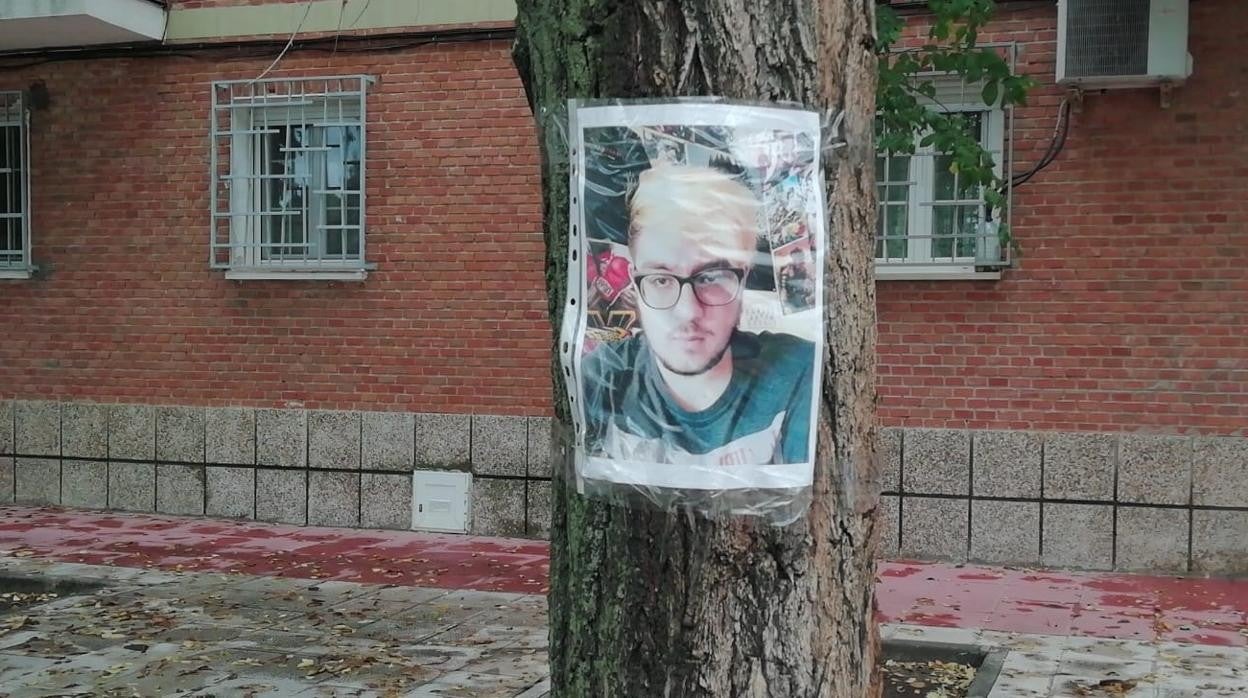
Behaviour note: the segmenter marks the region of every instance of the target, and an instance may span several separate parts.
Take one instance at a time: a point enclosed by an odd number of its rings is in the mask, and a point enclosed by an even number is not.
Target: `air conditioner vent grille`
[[[1142,0],[1068,0],[1066,58],[1066,74],[1072,77],[1140,75],[1148,72],[1148,54],[1150,23],[1150,3]]]

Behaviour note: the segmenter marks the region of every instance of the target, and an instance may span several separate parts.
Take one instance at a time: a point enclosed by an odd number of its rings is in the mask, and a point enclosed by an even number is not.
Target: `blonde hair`
[[[670,232],[678,232],[721,252],[730,259],[740,256],[741,264],[752,265],[759,235],[761,203],[753,191],[731,175],[713,168],[677,165],[660,165],[642,173],[629,205],[629,226],[628,235],[630,248],[643,230],[670,226]]]

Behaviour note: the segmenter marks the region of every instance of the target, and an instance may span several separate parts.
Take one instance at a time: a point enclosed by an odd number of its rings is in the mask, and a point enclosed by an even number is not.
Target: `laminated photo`
[[[576,475],[581,479],[676,490],[770,490],[808,487],[812,481],[822,364],[824,237],[825,223],[819,114],[801,109],[681,99],[665,103],[577,102],[570,103],[571,201],[569,303],[564,325],[564,364],[577,427]]]

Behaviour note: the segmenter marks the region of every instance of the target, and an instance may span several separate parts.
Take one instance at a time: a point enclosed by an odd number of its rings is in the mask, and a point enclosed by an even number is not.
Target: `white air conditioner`
[[[1057,80],[1059,84],[1094,89],[1131,88],[1182,82],[1191,74],[1191,60],[1187,51],[1188,29],[1188,0],[1059,0],[1058,23]]]

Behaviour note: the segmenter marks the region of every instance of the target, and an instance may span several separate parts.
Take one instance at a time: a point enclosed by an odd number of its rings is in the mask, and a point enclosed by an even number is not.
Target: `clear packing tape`
[[[839,117],[789,105],[743,103],[713,98],[569,101],[566,115],[546,121],[549,147],[552,121],[567,129],[553,138],[569,162],[568,284],[559,348],[574,432],[557,436],[573,450],[574,473],[568,475],[579,493],[628,506],[720,516],[755,516],[781,526],[803,516],[811,502],[823,360],[826,221],[823,158],[840,144]]]

